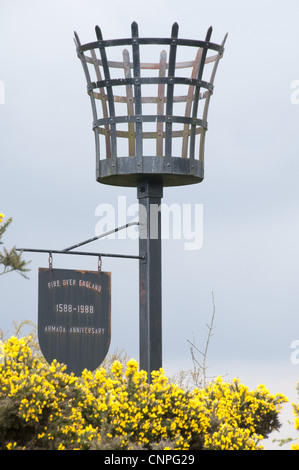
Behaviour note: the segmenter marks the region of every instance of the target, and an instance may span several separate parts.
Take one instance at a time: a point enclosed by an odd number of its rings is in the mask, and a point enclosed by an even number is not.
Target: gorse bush
[[[261,449],[260,440],[279,427],[278,417],[281,405],[288,400],[282,395],[271,395],[263,385],[254,390],[250,390],[236,379],[227,384],[220,377],[204,388],[187,391],[168,381],[162,369],[152,374],[152,384],[147,383],[146,371],[138,371],[137,361],[129,360],[125,368],[118,360],[114,362],[109,372],[102,368],[93,373],[85,370],[80,378],[67,374],[64,367],[55,361],[49,366],[32,353],[29,337],[19,339],[12,337],[4,343],[4,353],[0,366],[0,449],[174,449],[179,450],[211,449],[252,450]]]

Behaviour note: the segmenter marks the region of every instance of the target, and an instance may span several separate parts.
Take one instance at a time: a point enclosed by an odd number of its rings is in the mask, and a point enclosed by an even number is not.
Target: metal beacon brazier
[[[83,44],[75,32],[76,50],[84,71],[92,110],[92,128],[94,132],[96,156],[96,178],[99,183],[117,186],[136,187],[139,205],[139,328],[140,368],[147,371],[149,379],[151,372],[162,367],[162,342],[161,215],[160,211],[163,188],[200,183],[204,178],[204,151],[205,137],[208,126],[207,116],[218,64],[223,55],[227,34],[220,45],[211,41],[212,27],[207,30],[204,40],[180,39],[178,23],[173,23],[170,37],[140,37],[137,22],[131,24],[131,37],[116,39],[105,39],[100,28],[95,26],[96,37],[93,42]]]

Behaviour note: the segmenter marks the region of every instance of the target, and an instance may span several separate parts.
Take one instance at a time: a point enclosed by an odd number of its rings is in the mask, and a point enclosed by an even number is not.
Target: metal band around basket
[[[186,46],[204,48],[217,51],[222,55],[224,51],[224,47],[220,45],[213,43],[200,40],[192,40],[176,38],[177,39],[169,38],[136,38],[128,38],[96,41],[82,45],[77,47],[77,53],[78,55],[92,49],[96,49],[100,47],[108,47],[132,45],[170,45],[175,44],[178,46]]]
[[[98,119],[93,122],[93,129],[97,128],[97,127],[109,124],[133,123],[156,122],[174,123],[187,124],[195,126],[199,126],[207,129],[208,126],[207,121],[201,119],[189,117],[181,116],[154,115],[134,115],[132,116],[126,115],[124,116],[116,116]]]
[[[180,84],[189,86],[200,87],[204,88],[212,92],[214,88],[212,84],[203,80],[189,78],[187,77],[142,77],[134,78],[133,77],[129,78],[109,79],[92,82],[86,86],[88,92],[97,88],[132,85],[163,84],[169,84],[173,85]]]

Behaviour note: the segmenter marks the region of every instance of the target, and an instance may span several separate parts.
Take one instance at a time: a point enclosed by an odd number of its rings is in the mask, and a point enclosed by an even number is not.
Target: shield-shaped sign
[[[41,350],[46,360],[50,363],[55,359],[59,362],[67,365],[67,372],[80,376],[85,368],[92,371],[96,369],[103,361],[109,349],[111,337],[111,273],[103,272],[39,268],[38,315],[38,337]]]

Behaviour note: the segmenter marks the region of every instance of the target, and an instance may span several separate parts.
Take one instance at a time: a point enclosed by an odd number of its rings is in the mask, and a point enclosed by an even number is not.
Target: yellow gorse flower
[[[3,213],[0,213],[0,223],[2,223],[4,217],[5,217]]]
[[[261,449],[260,441],[270,430],[269,423],[275,423],[281,406],[287,399],[282,395],[271,395],[263,385],[252,391],[236,380],[231,383],[224,382],[220,377],[203,389],[187,391],[168,381],[162,369],[152,373],[152,382],[148,385],[146,371],[138,371],[138,363],[134,360],[129,360],[125,369],[119,361],[114,362],[110,373],[102,368],[92,373],[86,369],[79,378],[65,373],[65,367],[54,360],[49,366],[33,355],[26,338],[19,339],[12,337],[4,345],[4,361],[0,366],[0,393],[1,419],[5,420],[5,432],[0,434],[0,448],[7,449],[29,448],[66,450],[73,449],[163,449],[186,450],[192,449],[249,450]]]

